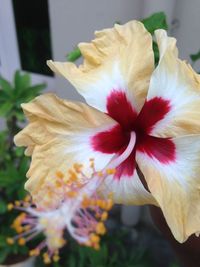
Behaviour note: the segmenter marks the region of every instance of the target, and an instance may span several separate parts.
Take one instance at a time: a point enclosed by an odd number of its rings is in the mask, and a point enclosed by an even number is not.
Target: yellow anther
[[[23,231],[23,227],[19,226],[17,226],[13,228],[15,229],[17,233],[22,233]]]
[[[108,195],[108,199],[111,199],[112,201],[114,193],[112,192],[111,191]]]
[[[64,176],[64,175],[61,171],[57,171],[56,174],[57,177],[62,179]]]
[[[96,204],[99,208],[100,207],[103,205],[104,201],[102,199],[98,199],[96,202]]]
[[[90,162],[94,162],[94,158],[90,158],[89,160]]]
[[[91,234],[90,237],[90,241],[93,243],[99,243],[100,239],[100,237],[99,236],[95,234]]]
[[[73,166],[74,170],[78,173],[80,173],[83,166],[82,164],[75,163]]]
[[[53,261],[56,262],[58,262],[60,259],[59,255],[54,255],[53,257]]]
[[[100,177],[103,177],[103,172],[99,171],[98,173],[97,171],[97,175]]]
[[[50,264],[51,262],[51,260],[48,254],[49,253],[44,253],[43,256],[43,260],[45,264]]]
[[[108,175],[112,175],[116,173],[116,169],[107,169],[106,172]]]
[[[86,246],[89,247],[93,246],[92,245],[91,241],[89,241],[89,240],[83,244]]]
[[[94,162],[92,160],[90,163],[90,167],[93,168],[94,168]]]
[[[104,211],[101,216],[101,220],[103,221],[107,220],[108,217],[108,213],[105,211]]]
[[[77,196],[77,192],[73,191],[69,191],[68,193],[67,191],[67,195],[72,198],[76,197]]]
[[[93,246],[93,247],[95,250],[99,250],[100,249],[100,245],[97,243],[96,242]]]
[[[24,199],[25,202],[30,202],[31,198],[30,194],[29,196],[28,194]]]
[[[106,229],[103,223],[101,222],[99,222],[96,227],[96,232],[97,234],[104,235],[106,233]]]
[[[26,244],[26,240],[24,238],[20,238],[18,241],[18,243],[20,246],[24,246]]]
[[[106,205],[104,209],[108,211],[113,207],[113,200],[109,199],[108,198]]]
[[[101,201],[100,203],[99,201],[99,207],[102,209],[106,209],[106,201],[102,200]]]
[[[57,180],[59,181],[55,181],[55,187],[60,188],[61,188],[63,184],[62,185],[61,181]]]
[[[15,205],[18,206],[22,205],[21,204],[20,201],[15,201]]]
[[[7,206],[7,208],[9,211],[13,209],[14,207],[15,206],[11,203],[10,202]]]
[[[31,226],[29,225],[27,225],[23,227],[24,232],[25,231],[29,231],[31,228]]]
[[[29,251],[29,256],[39,256],[40,252],[40,250],[36,248],[37,249],[33,249]]]
[[[82,206],[86,208],[87,207],[90,205],[90,200],[86,197],[84,197],[82,202]]]
[[[50,264],[51,262],[50,256],[48,259],[47,257],[43,259],[43,262],[46,264]]]
[[[12,238],[7,238],[6,241],[9,245],[13,245],[14,243],[14,239]]]
[[[70,180],[70,181],[74,182],[77,181],[78,178],[76,173],[72,170],[69,170],[70,178],[69,176]]]

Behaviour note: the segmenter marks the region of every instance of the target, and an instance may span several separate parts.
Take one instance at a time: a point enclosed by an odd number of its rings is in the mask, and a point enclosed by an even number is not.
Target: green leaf
[[[200,49],[197,53],[193,54],[190,55],[190,59],[194,62],[195,62],[200,59]]]
[[[21,93],[25,89],[29,87],[30,87],[31,82],[31,78],[29,74],[28,73],[22,74],[19,70],[15,72],[14,82],[15,86],[15,90],[17,91],[17,94]]]
[[[5,247],[3,246],[7,245],[5,238],[5,236],[1,235],[0,236],[0,248]]]
[[[25,121],[25,117],[23,112],[21,109],[20,111],[16,111],[15,113],[15,117],[16,116],[18,121],[22,122]]]
[[[153,42],[153,45],[154,57],[156,67],[159,61],[159,51],[157,43],[154,41]]]
[[[44,82],[43,84],[39,84],[32,86],[28,87],[18,95],[15,103],[16,107],[19,108],[22,103],[28,102],[32,100],[34,98],[39,95],[39,94],[46,86],[46,85]]]
[[[8,102],[6,102],[0,106],[0,117],[3,117],[7,115],[8,113],[9,112],[10,112],[13,106],[13,104]]]
[[[9,253],[9,250],[6,248],[4,248],[0,250],[0,263],[3,263],[7,257]]]
[[[7,203],[5,201],[1,200],[0,201],[0,214],[3,214],[7,212]]]
[[[28,89],[31,94],[31,95],[36,96],[44,89],[45,89],[46,85],[47,87],[46,83],[41,83],[43,84],[39,84],[29,87]]]
[[[2,77],[0,77],[0,87],[3,91],[8,93],[9,95],[10,93],[13,89],[10,83]]]
[[[168,26],[165,13],[163,12],[160,12],[153,14],[147,18],[146,18],[141,21],[149,32],[152,34],[153,34],[155,30],[159,29],[163,29],[167,30],[168,28]]]
[[[15,150],[16,157],[22,157],[24,154],[24,148],[22,147],[16,147]]]
[[[67,54],[67,61],[74,62],[75,61],[82,56],[81,53],[80,49],[78,47],[74,49],[74,50]]]

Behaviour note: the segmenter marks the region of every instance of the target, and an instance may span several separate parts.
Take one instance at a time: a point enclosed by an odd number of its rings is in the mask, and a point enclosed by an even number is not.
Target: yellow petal
[[[99,189],[99,192],[107,195],[112,194],[114,203],[128,205],[142,205],[149,204],[158,205],[155,199],[152,195],[152,194],[147,191],[141,181],[136,170],[135,170],[133,175],[131,177],[126,175],[124,175],[119,179],[114,178],[111,176],[106,177],[106,178]]]
[[[146,153],[138,152],[136,157],[139,167],[144,175],[149,189],[155,199],[160,207],[169,226],[173,234],[177,241],[182,242],[186,241],[189,236],[200,231],[200,180],[199,176],[200,170],[200,135],[193,135],[172,139],[176,148],[176,153],[175,160],[164,164],[152,156],[150,156]]]
[[[150,77],[154,67],[154,58],[152,48],[152,40],[151,36],[144,27],[143,24],[137,21],[132,21],[122,25],[115,25],[114,28],[103,30],[95,33],[96,37],[91,43],[80,43],[79,47],[83,56],[83,64],[78,67],[74,63],[65,62],[65,63],[49,61],[47,63],[52,70],[68,79],[86,100],[88,104],[106,113],[106,101],[113,89],[125,92],[127,96],[131,101],[136,109],[139,111],[144,102],[148,89]]]
[[[32,160],[30,168],[27,174],[29,178],[26,184],[26,188],[31,192],[35,201],[41,206],[43,205],[43,200],[45,200],[44,191],[43,189],[48,186],[48,183],[56,179],[56,174],[58,171],[62,172],[65,176],[69,175],[68,170],[72,167],[74,163],[81,163],[89,166],[89,159],[92,158],[96,159],[95,166],[97,169],[102,169],[108,162],[112,156],[94,152],[90,143],[90,136],[98,132],[114,126],[115,122],[105,114],[98,111],[82,103],[74,103],[62,100],[52,94],[47,94],[39,97],[27,104],[23,104],[23,109],[30,123],[19,133],[15,137],[15,145],[27,147],[27,154],[32,156]],[[56,201],[59,201],[59,192],[55,190],[53,198],[56,206]]]
[[[151,78],[149,92],[148,90],[147,101],[149,101],[156,97],[168,102],[169,110],[165,115],[154,127],[150,135],[161,137],[174,137],[192,134],[200,134],[200,80],[199,75],[195,73],[189,65],[178,59],[177,54],[176,42],[174,38],[169,38],[164,30],[158,30],[156,33],[156,37],[158,41],[159,49],[161,55],[159,63]]]

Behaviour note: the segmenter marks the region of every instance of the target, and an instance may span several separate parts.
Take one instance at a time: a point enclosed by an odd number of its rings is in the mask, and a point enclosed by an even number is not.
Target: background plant
[[[20,246],[17,244],[10,246],[6,243],[6,237],[17,234],[9,227],[16,216],[16,212],[9,212],[7,209],[7,204],[16,200],[24,199],[26,193],[24,189],[24,184],[26,180],[26,173],[28,169],[29,159],[24,156],[24,152],[22,148],[18,148],[14,146],[13,139],[14,135],[21,129],[25,119],[20,104],[31,100],[39,94],[47,86],[44,84],[31,85],[31,78],[29,74],[18,71],[15,72],[13,83],[12,84],[2,77],[0,77],[0,117],[4,118],[5,125],[5,129],[0,132],[0,263],[4,262],[9,255],[18,255],[27,254],[28,250],[27,246]]]

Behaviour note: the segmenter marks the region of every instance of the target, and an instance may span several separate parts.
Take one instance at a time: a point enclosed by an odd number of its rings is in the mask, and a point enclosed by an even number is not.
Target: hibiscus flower
[[[80,66],[67,62],[63,63],[48,61],[48,65],[52,70],[66,78],[85,99],[87,104],[78,102],[72,102],[60,99],[52,94],[48,94],[40,96],[31,102],[22,106],[29,123],[15,138],[15,143],[19,146],[27,146],[26,154],[32,156],[32,162],[27,175],[29,179],[26,184],[26,188],[30,191],[38,206],[45,207],[43,199],[44,189],[53,178],[55,172],[59,170],[67,176],[74,163],[80,163],[83,167],[82,172],[89,176],[88,159],[93,158],[95,163],[95,168],[99,172],[109,167],[116,170],[105,177],[95,190],[105,195],[112,192],[114,203],[133,204],[153,204],[160,207],[174,236],[179,242],[183,242],[192,234],[200,231],[200,136],[200,78],[187,63],[178,59],[178,53],[175,39],[167,36],[165,30],[156,30],[155,35],[158,44],[160,57],[158,67],[154,68],[154,56],[152,48],[152,38],[141,22],[132,21],[124,25],[116,25],[111,29],[106,29],[95,33],[96,37],[91,43],[80,43],[79,47],[83,56],[83,62]],[[59,201],[59,191],[52,196],[52,201],[56,206]]]

